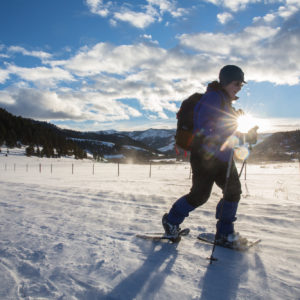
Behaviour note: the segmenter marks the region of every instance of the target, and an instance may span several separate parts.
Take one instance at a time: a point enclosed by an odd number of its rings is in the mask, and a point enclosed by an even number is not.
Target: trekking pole
[[[246,163],[246,158],[243,162],[239,175],[239,179],[241,175],[243,171],[243,170],[246,165],[247,161]],[[246,173],[246,169],[245,167],[245,171]],[[246,175],[245,174],[245,176],[246,176]]]
[[[245,166],[245,179],[246,181],[247,169],[247,159],[249,158],[246,158],[243,162],[239,175],[239,179],[241,175],[244,168]],[[250,143],[248,148],[249,154],[252,149],[252,145],[251,143]]]
[[[230,175],[233,159],[234,152],[234,148],[233,147],[230,156],[230,160],[229,160],[227,169],[225,185],[223,192],[223,200],[225,200],[226,195],[228,186],[228,183]],[[215,234],[213,246],[210,258],[210,264],[212,264],[212,261],[217,261],[217,258],[213,257],[213,255],[216,245],[216,234]],[[224,201],[223,201],[221,205],[220,212],[220,218],[222,215],[223,211]]]
[[[239,175],[239,179],[241,176],[244,168],[245,166],[245,173],[246,171],[247,157],[243,160],[243,162]],[[246,137],[245,132],[242,137],[242,139],[240,139],[240,145],[244,145],[246,141]],[[246,178],[246,173],[245,176]]]
[[[239,177],[241,176],[243,169],[244,166],[245,168],[245,176],[244,178],[246,182],[247,176],[247,162],[248,156],[244,161],[240,172]],[[252,149],[252,145],[250,142],[248,149],[249,153],[250,155],[250,153],[253,148]]]

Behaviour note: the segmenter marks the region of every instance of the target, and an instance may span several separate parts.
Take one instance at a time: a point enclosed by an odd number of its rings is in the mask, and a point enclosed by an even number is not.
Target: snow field
[[[29,158],[14,155],[0,158],[0,185],[1,189],[0,212],[0,299],[292,299],[300,299],[300,251],[299,231],[300,219],[300,175],[298,163],[255,165],[247,165],[247,180],[242,179],[243,193],[239,208],[236,229],[249,238],[262,238],[262,243],[244,254],[216,247],[215,254],[219,261],[209,265],[208,258],[212,247],[196,240],[198,232],[215,230],[215,206],[222,192],[215,186],[210,199],[203,207],[192,212],[182,226],[191,228],[191,234],[177,245],[166,243],[154,243],[136,238],[136,233],[147,232],[161,232],[161,215],[168,210],[176,199],[189,191],[191,181],[189,177],[190,168],[188,164],[162,165],[152,165],[151,179],[149,175],[149,165],[120,165],[120,177],[117,172],[117,165],[95,163],[93,175],[93,163],[86,160]],[[41,174],[38,164],[42,164]]]

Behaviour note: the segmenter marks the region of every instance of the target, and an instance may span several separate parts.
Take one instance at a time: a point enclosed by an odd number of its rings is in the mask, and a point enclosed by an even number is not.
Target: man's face
[[[224,87],[225,91],[227,92],[231,99],[235,99],[236,95],[241,89],[243,85],[243,83],[239,81],[232,81],[232,82],[228,84],[228,85]]]

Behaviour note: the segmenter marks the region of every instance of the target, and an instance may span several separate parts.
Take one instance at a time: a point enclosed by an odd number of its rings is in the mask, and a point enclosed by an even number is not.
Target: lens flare
[[[235,158],[239,160],[243,160],[247,159],[249,155],[249,151],[247,147],[243,146],[236,148],[234,152]]]

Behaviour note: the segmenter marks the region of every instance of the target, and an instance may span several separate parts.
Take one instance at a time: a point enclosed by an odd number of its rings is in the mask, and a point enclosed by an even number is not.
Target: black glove
[[[258,137],[257,131],[259,127],[257,126],[256,126],[251,129],[250,129],[246,135],[246,142],[247,142],[251,145],[252,145],[257,143],[257,135]]]

